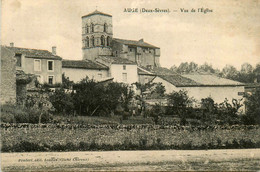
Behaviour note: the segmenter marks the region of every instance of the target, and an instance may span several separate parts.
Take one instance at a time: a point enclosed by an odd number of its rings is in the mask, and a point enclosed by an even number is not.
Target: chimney
[[[14,43],[12,41],[10,44],[10,47],[14,47]]]
[[[52,54],[55,55],[56,55],[56,46],[52,46]]]
[[[143,38],[138,41],[140,42],[144,42],[144,39]]]

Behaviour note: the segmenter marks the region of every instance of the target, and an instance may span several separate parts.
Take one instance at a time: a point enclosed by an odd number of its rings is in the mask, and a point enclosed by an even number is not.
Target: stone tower
[[[113,35],[112,16],[108,14],[103,13],[96,10],[88,15],[82,16],[82,41],[83,59],[93,60],[100,55],[112,55],[111,43],[112,41]]]

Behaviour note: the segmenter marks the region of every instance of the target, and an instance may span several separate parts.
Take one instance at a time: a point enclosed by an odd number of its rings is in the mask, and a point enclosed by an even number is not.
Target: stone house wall
[[[16,55],[6,48],[1,46],[1,104],[3,104],[10,101],[15,103],[16,101],[16,67],[15,69],[16,61],[14,57]]]

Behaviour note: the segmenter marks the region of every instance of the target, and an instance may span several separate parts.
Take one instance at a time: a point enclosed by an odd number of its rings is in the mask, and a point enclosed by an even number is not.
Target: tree
[[[156,98],[160,98],[164,97],[165,93],[166,90],[164,85],[161,84],[163,83],[155,83],[155,85],[153,87],[152,92],[151,90],[152,97]]]
[[[184,73],[189,73],[189,66],[188,62],[184,62],[186,63],[181,63],[178,68],[177,71],[177,73],[183,74]]]
[[[229,79],[237,80],[237,76],[238,72],[236,68],[234,66],[230,65],[227,65],[222,69],[221,76],[226,78]]]
[[[258,87],[255,92],[251,95],[246,95],[246,99],[245,103],[246,107],[246,114],[243,118],[244,123],[247,124],[260,124],[260,88]]]
[[[57,113],[72,114],[74,109],[74,105],[73,100],[71,93],[64,91],[66,90],[62,87],[60,88],[56,88],[54,92],[51,92],[49,97],[50,101],[55,109],[56,114]]]
[[[216,69],[213,68],[212,65],[208,64],[209,63],[205,63],[199,67],[199,71],[201,72],[212,73],[216,73]]]
[[[241,65],[241,73],[245,73],[248,74],[253,72],[253,66],[252,65],[248,63],[245,63]]]
[[[86,115],[91,116],[95,114],[98,110],[101,110],[98,108],[102,107],[103,101],[104,91],[104,87],[101,85],[97,83],[93,80],[89,80],[87,76],[86,78],[83,79],[78,83],[73,86],[75,91],[75,94],[73,94],[74,104],[75,102],[74,106],[77,111],[80,115]]]
[[[194,101],[193,99],[188,96],[187,91],[181,90],[178,92],[174,91],[167,96],[168,103],[168,107],[171,112],[175,113],[180,117],[182,117],[186,112],[188,107],[191,107]]]
[[[175,65],[173,65],[170,69],[171,71],[176,72],[177,72],[178,67]]]

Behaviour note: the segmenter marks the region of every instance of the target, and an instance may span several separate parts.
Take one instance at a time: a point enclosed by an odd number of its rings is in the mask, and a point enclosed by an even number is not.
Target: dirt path
[[[192,170],[254,170],[252,171],[260,170],[260,149],[231,149],[229,150],[178,150],[156,151],[117,151],[95,152],[56,152],[34,153],[1,153],[1,166],[3,171],[22,170],[20,171],[29,170],[37,171],[40,170],[65,171],[108,170],[126,170],[130,171],[147,170]]]

